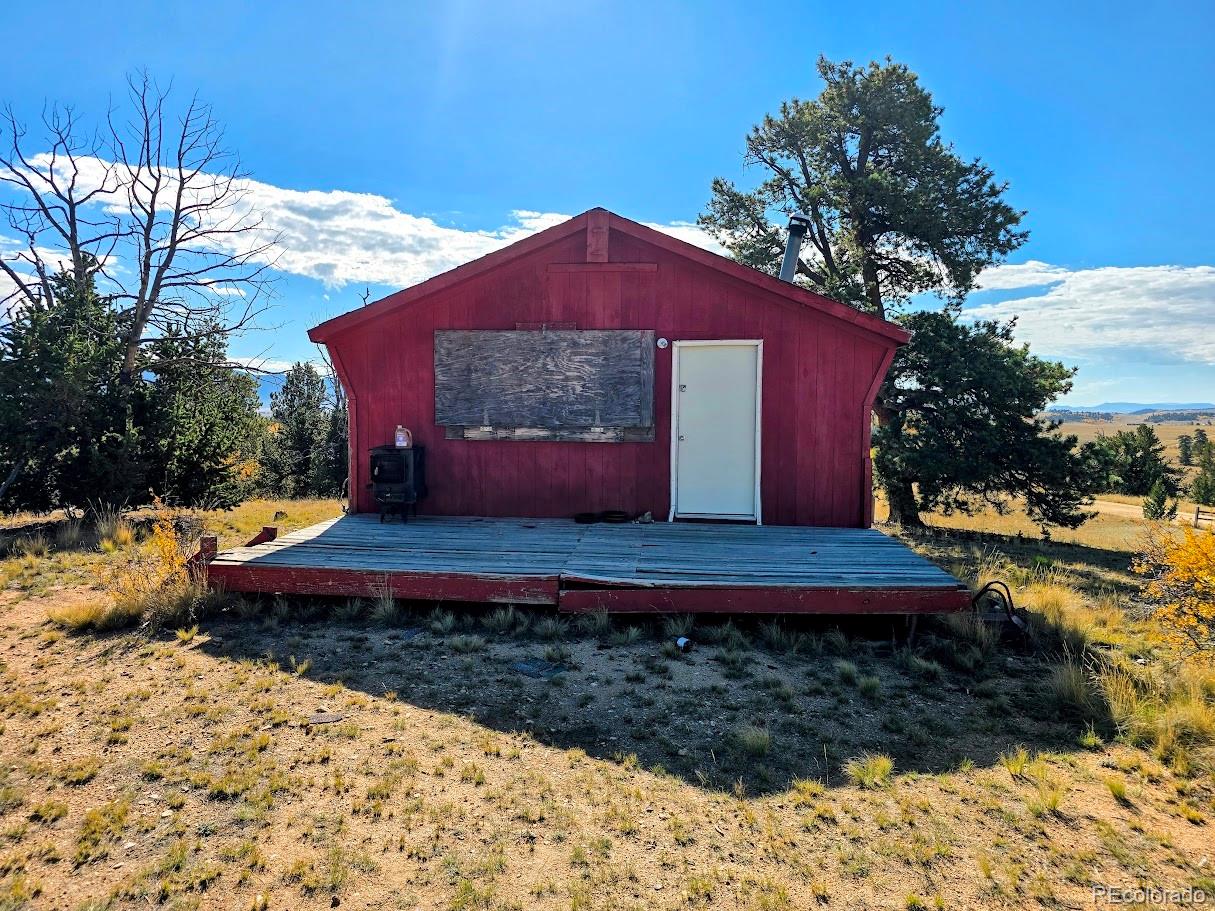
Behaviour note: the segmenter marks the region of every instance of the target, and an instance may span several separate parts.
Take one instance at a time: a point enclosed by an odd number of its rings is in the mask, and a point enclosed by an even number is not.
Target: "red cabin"
[[[970,604],[965,586],[897,541],[871,529],[870,415],[872,403],[896,349],[909,338],[899,327],[597,208],[560,225],[313,329],[309,337],[326,345],[350,400],[351,513],[416,510],[420,518],[380,525],[373,516],[352,514],[277,538],[271,527],[241,549],[202,553],[213,583],[234,591],[285,592],[551,605],[565,611],[913,613],[961,610]]]
[[[564,517],[613,509],[663,520],[681,518],[738,520],[765,524],[868,527],[872,516],[870,449],[871,406],[895,351],[910,336],[894,325],[606,211],[594,210],[310,330],[310,339],[326,345],[350,399],[351,511],[375,511],[368,476],[368,450],[393,441],[395,427],[403,424],[426,449],[429,491],[418,507],[422,515]]]

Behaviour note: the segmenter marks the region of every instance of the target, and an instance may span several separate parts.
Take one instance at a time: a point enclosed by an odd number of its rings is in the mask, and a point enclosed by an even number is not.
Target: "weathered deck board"
[[[896,613],[962,609],[968,598],[961,583],[896,540],[870,529],[689,524],[579,525],[567,520],[422,517],[407,523],[380,524],[374,517],[351,515],[282,535],[274,541],[220,552],[208,567],[212,581],[231,590],[366,595],[388,588],[396,597],[554,604],[564,610],[677,611],[869,612]]]
[[[713,526],[657,523],[648,525],[592,526],[585,531],[562,573],[563,580],[638,588],[837,588],[855,586],[871,589],[957,588],[957,580],[895,540],[871,529],[794,528],[745,526]]]

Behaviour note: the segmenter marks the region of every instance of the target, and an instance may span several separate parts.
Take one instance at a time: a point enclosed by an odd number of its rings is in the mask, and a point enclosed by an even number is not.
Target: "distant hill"
[[[1049,411],[1056,411],[1121,414],[1147,414],[1161,411],[1182,410],[1190,411],[1215,408],[1215,403],[1168,403],[1107,402],[1096,405],[1080,405],[1068,406],[1058,405],[1050,406]]]

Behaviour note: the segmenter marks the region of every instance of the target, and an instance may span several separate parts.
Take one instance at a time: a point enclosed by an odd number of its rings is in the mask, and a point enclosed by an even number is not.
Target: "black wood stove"
[[[370,482],[366,487],[372,490],[374,499],[379,507],[380,521],[383,522],[386,515],[397,513],[406,521],[411,507],[416,515],[416,503],[427,495],[425,468],[425,446],[415,446],[410,447],[382,446],[370,449]]]

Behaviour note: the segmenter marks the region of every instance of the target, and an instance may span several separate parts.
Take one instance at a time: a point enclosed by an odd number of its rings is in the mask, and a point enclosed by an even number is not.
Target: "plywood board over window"
[[[435,330],[434,348],[436,424],[446,428],[446,437],[461,439],[561,440],[585,442],[653,441],[654,437],[654,332],[650,330],[559,330],[529,331]]]

